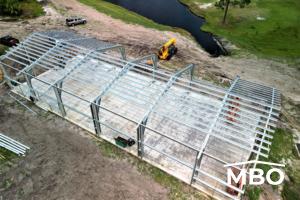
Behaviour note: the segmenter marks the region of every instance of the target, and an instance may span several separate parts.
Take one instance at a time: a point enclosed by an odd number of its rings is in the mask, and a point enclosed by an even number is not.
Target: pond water
[[[186,30],[191,33],[191,34],[204,49],[212,55],[217,56],[223,54],[222,48],[218,45],[211,33],[201,31],[200,27],[205,23],[205,19],[197,16],[190,12],[188,8],[182,4],[177,0],[105,0],[107,1],[120,6],[137,13],[158,23],[174,27],[178,27]]]

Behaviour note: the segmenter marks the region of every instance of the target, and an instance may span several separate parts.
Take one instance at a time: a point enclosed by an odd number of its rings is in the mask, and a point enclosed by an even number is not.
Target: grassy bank
[[[0,6],[0,15],[4,16],[8,16],[17,18],[21,17],[22,18],[32,18],[40,16],[44,14],[44,11],[42,5],[35,0],[21,0],[23,1],[17,0],[2,0]]]
[[[17,157],[17,155],[10,151],[4,148],[0,147],[0,166],[1,166],[11,160]]]
[[[299,24],[300,14],[300,5],[298,0],[288,0],[284,1],[280,0],[252,0],[250,4],[244,8],[230,6],[228,14],[227,22],[224,26],[221,22],[223,17],[224,11],[214,6],[215,0],[179,0],[184,4],[188,6],[195,14],[206,17],[207,22],[202,29],[224,37],[239,47],[257,55],[265,57],[284,59],[299,59],[300,51],[300,28]],[[201,9],[200,4],[213,3],[213,5],[205,9]],[[258,20],[257,17],[263,18],[263,20]]]
[[[12,152],[4,148],[0,147],[0,174],[1,174],[8,168],[12,165],[12,162],[15,158],[16,160],[18,156]],[[2,184],[6,182],[4,181],[3,183],[1,179],[0,184]],[[0,187],[1,189],[1,185]]]
[[[5,53],[5,51],[9,48],[5,46],[0,44],[0,56]]]
[[[148,28],[151,28],[164,31],[173,31],[178,32],[184,35],[189,35],[188,32],[182,29],[172,27],[159,24],[151,20],[133,12],[126,9],[117,5],[107,2],[103,0],[80,0],[78,1],[82,3],[92,7],[101,12],[114,18],[119,19],[123,21],[128,23],[141,25]]]
[[[276,129],[272,143],[270,147],[269,157],[260,159],[268,162],[279,163],[285,163],[286,165],[284,169],[286,174],[290,180],[285,182],[283,188],[282,192],[282,196],[284,200],[300,200],[300,161],[295,148],[293,141],[293,137],[291,132],[285,129]],[[258,168],[264,169],[266,175],[266,173],[271,167],[267,165],[258,165]],[[275,175],[271,177],[274,180],[278,180],[278,177]],[[273,187],[275,191],[279,188]]]
[[[25,0],[20,2],[20,7],[22,12],[21,16],[25,18],[32,18],[41,16],[45,13],[44,12],[42,5],[35,0]]]

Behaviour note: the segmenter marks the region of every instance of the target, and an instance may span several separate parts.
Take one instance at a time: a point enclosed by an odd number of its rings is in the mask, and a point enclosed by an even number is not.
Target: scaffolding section
[[[70,121],[106,140],[113,143],[116,137],[130,138],[135,141],[135,145],[124,149],[170,174],[218,199],[239,199],[244,192],[244,188],[227,184],[227,169],[223,166],[228,163],[241,162],[267,156],[280,111],[280,93],[276,89],[247,81],[236,77],[228,88],[222,87],[197,79],[193,76],[194,65],[189,65],[174,73],[161,70],[158,66],[156,56],[152,55],[128,61],[122,46],[99,41],[93,38],[87,38],[68,32],[51,31],[32,34],[17,46],[11,48],[1,60],[1,65],[9,71],[15,71],[16,80],[7,75],[4,77],[14,85],[12,92],[35,102],[37,106],[61,116]],[[146,64],[149,59],[153,60],[151,65]],[[228,191],[233,189],[234,193]]]

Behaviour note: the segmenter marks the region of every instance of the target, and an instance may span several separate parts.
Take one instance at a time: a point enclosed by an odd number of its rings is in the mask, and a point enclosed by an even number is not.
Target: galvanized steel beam
[[[218,120],[221,115],[221,112],[229,95],[230,95],[231,90],[232,90],[237,82],[240,78],[237,76],[226,93],[223,99],[219,109],[216,114],[216,116],[213,121],[208,131],[205,139],[202,145],[201,149],[198,153],[196,158],[194,167],[193,172],[191,178],[191,184],[192,184],[194,179],[197,174],[197,168],[200,168],[201,164],[201,161],[203,156],[203,152],[204,152],[210,137],[215,126]]]
[[[120,45],[113,45],[115,46],[107,47],[101,49],[95,50],[99,52],[104,52],[110,50],[117,49],[119,50],[123,60],[126,60],[126,54],[124,46]]]
[[[124,75],[132,68],[138,63],[148,59],[153,59],[153,55],[148,55],[134,60],[127,63],[122,69],[107,85],[102,91],[100,95],[98,95],[94,101],[94,105],[91,105],[92,114],[94,122],[96,133],[99,134],[101,133],[101,128],[100,123],[96,123],[99,119],[99,113],[100,109],[99,108],[101,101],[101,99],[112,86]],[[156,64],[152,66],[155,67],[156,67],[157,64]]]
[[[264,133],[266,133],[268,125],[268,123],[272,114],[272,112],[273,108],[271,107],[269,111],[269,113],[266,125],[265,126]],[[272,98],[272,106],[274,102],[275,89],[273,87]],[[263,143],[261,142],[259,147],[258,150],[259,152],[263,146]],[[259,159],[259,155],[257,153],[255,160],[257,161]],[[256,167],[257,163],[255,163],[254,165],[254,169]],[[264,136],[261,138],[263,139],[266,137]]]
[[[141,123],[141,124],[145,125],[143,126],[138,126],[137,131],[137,148],[138,156],[142,158],[143,158],[144,154],[144,137],[145,127],[143,127],[146,126],[147,122],[148,119],[144,119]]]
[[[92,117],[94,125],[96,135],[98,135],[98,137],[101,133],[102,132],[101,127],[99,115],[99,106],[97,106],[95,100],[94,102],[90,104],[91,112]],[[99,104],[101,103],[101,99],[100,98]]]
[[[177,77],[181,76],[184,72],[193,70],[194,66],[195,65],[191,64],[189,65],[181,70],[180,70],[173,75],[166,84],[164,89],[163,90],[156,98],[154,102],[148,110],[146,114],[144,116],[142,120],[138,125],[137,132],[138,135],[142,135],[143,138],[145,129],[148,119],[149,116],[155,108],[156,106],[159,102],[162,97],[167,93],[169,89],[175,81],[176,81]],[[140,141],[140,146],[142,146],[142,148],[138,148],[139,151],[138,152],[139,155],[143,155],[143,152],[140,152],[140,149],[144,150],[143,149],[143,140]]]
[[[62,116],[64,116],[62,117],[66,116],[66,113],[62,99],[62,92],[61,90],[62,86],[62,82],[58,82],[60,83],[55,84],[55,87],[52,87],[56,96],[58,106]]]
[[[24,145],[21,143],[1,133],[0,134],[0,147],[6,148],[7,149],[13,152],[18,155],[23,155],[23,157],[30,148],[28,146]]]
[[[29,70],[28,69],[26,75],[25,73],[25,78],[28,86],[29,88],[30,93],[30,97],[34,98],[32,99],[33,101],[37,99],[38,99],[38,98],[37,94],[36,94],[32,84],[32,77],[33,77],[32,73],[32,69]],[[29,74],[31,75],[28,75]]]
[[[58,40],[55,45],[42,54],[41,57],[38,58],[33,62],[31,64],[27,66],[19,72],[18,71],[17,76],[21,74],[26,71],[30,70],[34,67],[36,63],[44,58],[54,49],[59,45],[60,45],[60,43]]]

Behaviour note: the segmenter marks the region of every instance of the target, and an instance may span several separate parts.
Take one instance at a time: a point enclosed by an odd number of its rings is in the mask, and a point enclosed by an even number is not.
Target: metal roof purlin
[[[101,48],[89,51],[86,55],[82,58],[66,73],[65,73],[63,77],[58,80],[48,88],[44,94],[45,94],[52,88],[53,88],[57,99],[57,103],[63,117],[64,116],[66,115],[66,113],[62,99],[61,95],[61,91],[63,84],[63,80],[67,77],[76,69],[81,66],[85,59],[90,56],[93,52],[95,52],[99,50],[112,49],[109,47],[107,48]],[[53,87],[54,86],[56,87]]]
[[[97,50],[100,52],[102,52],[115,49],[119,49],[120,52],[123,59],[126,60],[126,56],[125,49],[122,45],[113,45],[115,46],[108,47],[101,49]]]
[[[101,132],[101,126],[99,120],[99,107],[101,102],[101,98],[105,95],[114,84],[115,83],[132,68],[136,65],[134,64],[136,64],[145,60],[152,59],[153,63],[153,68],[155,68],[156,70],[157,64],[156,54],[152,54],[128,62],[127,64],[123,66],[122,70],[110,81],[102,91],[100,95],[98,95],[90,106],[93,119],[95,128],[96,134],[100,134]]]
[[[6,58],[10,55],[14,53],[17,49],[16,47],[10,47],[12,48],[8,48],[10,49],[5,51],[6,53],[6,54],[1,56],[1,60],[5,59]],[[16,46],[18,47],[28,41],[29,41],[32,36],[32,35],[28,37],[23,41]]]
[[[60,40],[63,42],[78,41],[81,40],[93,39],[93,37],[87,37],[89,38],[85,37],[80,37],[82,38],[74,38],[66,40]],[[49,36],[48,35],[48,37],[49,37]]]
[[[32,74],[32,69],[38,61],[39,61],[45,57],[49,53],[58,46],[57,40],[53,39],[55,41],[56,45],[55,45],[42,54],[42,56],[38,58],[27,66],[17,73],[16,72],[16,76],[18,76],[22,74],[24,74],[24,72],[26,72],[30,74]],[[27,53],[26,49],[24,45],[25,44],[31,39],[34,34],[33,35],[28,37],[25,41],[21,42],[17,47],[12,47],[13,50],[4,56],[3,59],[8,58],[9,60],[8,56],[12,54],[14,55],[14,51],[15,53],[18,49],[23,47],[25,49],[26,55]],[[35,92],[34,91],[31,81],[32,77],[27,75],[25,75],[26,80],[30,90],[30,94],[33,98],[37,99],[38,98]]]
[[[101,94],[96,97],[94,101],[97,105],[99,101],[106,93],[116,81],[117,81],[124,75],[132,68],[136,65],[133,64],[136,64],[145,60],[149,59],[153,59],[154,55],[156,58],[156,55],[152,54],[130,61],[125,65],[123,67],[121,71],[112,79],[102,91]],[[156,63],[153,63],[153,67],[155,68],[157,66]]]
[[[267,121],[265,125],[264,134],[267,132],[267,129],[271,115],[272,115],[273,108],[271,107],[269,111],[269,113]],[[273,106],[274,102],[275,90],[273,87],[272,96],[272,101],[271,103]],[[261,151],[262,145],[263,147],[263,142],[261,142],[259,147],[258,151]],[[259,158],[259,153],[258,155],[257,153],[255,161],[256,159],[256,162]],[[254,166],[255,169],[257,163],[255,163]],[[262,139],[263,139],[266,137],[263,135]]]
[[[120,45],[115,45],[115,46],[104,48],[99,48],[92,50],[91,50],[87,53],[85,54],[83,58],[82,58],[67,72],[63,75],[63,77],[53,83],[44,93],[45,94],[53,87],[51,86],[57,85],[58,85],[58,84],[62,86],[63,85],[59,83],[62,83],[64,79],[68,77],[74,70],[81,66],[85,59],[91,55],[93,53],[97,51],[99,51],[103,52],[107,50],[110,50],[116,48],[120,48]],[[121,52],[122,56],[124,55]],[[65,41],[60,41],[63,42]]]
[[[238,80],[240,79],[238,75],[233,82],[230,87],[227,91],[224,96],[221,104],[219,109],[216,114],[216,116],[210,127],[202,145],[202,146],[200,150],[197,154],[197,156],[194,167],[191,179],[191,183],[192,183],[197,172],[197,166],[201,167],[200,166],[201,164],[201,160],[207,144],[214,128],[219,118],[222,113],[222,110],[228,97],[229,96],[231,91],[234,87]]]
[[[194,68],[194,64],[191,64],[186,67],[180,70],[173,75],[166,84],[163,90],[157,97],[154,102],[148,110],[140,122],[137,127],[137,132],[139,141],[138,142],[138,151],[140,156],[142,157],[143,155],[143,144],[144,132],[146,128],[147,121],[149,116],[155,108],[163,96],[167,93],[169,89],[177,79],[177,77],[181,76],[184,72],[188,71],[192,71]]]
[[[159,101],[164,95],[164,94],[168,92],[168,90],[176,80],[178,76],[179,77],[180,76],[185,72],[189,70],[190,71],[192,71],[194,67],[194,64],[191,64],[186,67],[180,70],[173,75],[166,84],[165,88],[164,88],[163,92],[160,93],[157,97],[155,101],[151,107],[150,107],[148,111],[144,116],[142,119],[142,122],[145,118],[149,118],[148,117],[155,108]]]
[[[29,65],[27,66],[16,74],[17,76],[23,73],[23,72],[31,70],[37,62],[41,60],[46,56],[58,46],[61,42],[61,41],[56,40],[53,38],[51,39],[54,39],[56,44],[52,47],[42,54],[42,56],[38,58],[33,62]],[[19,45],[22,46],[23,46],[23,44]]]

